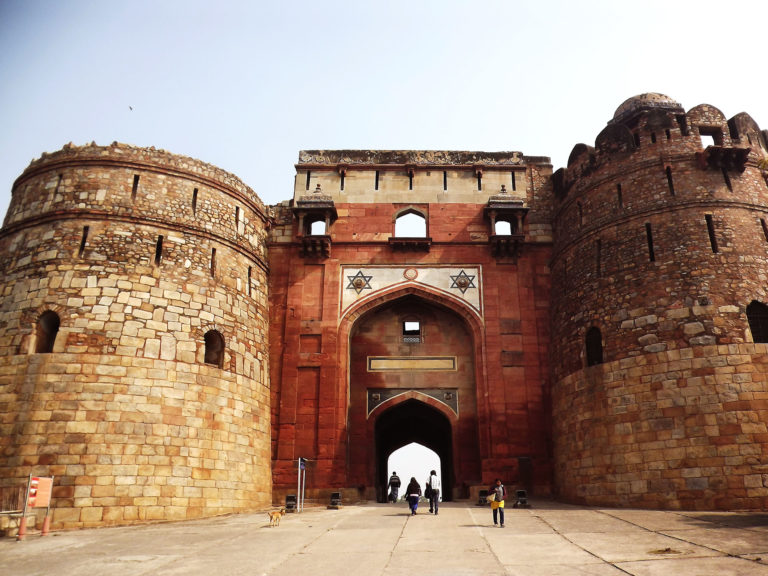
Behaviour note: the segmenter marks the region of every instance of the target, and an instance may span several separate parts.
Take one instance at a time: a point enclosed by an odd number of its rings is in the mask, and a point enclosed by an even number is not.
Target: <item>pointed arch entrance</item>
[[[452,426],[450,420],[439,410],[417,399],[411,398],[382,412],[375,421],[376,471],[377,501],[381,502],[386,501],[386,489],[388,481],[388,472],[387,465],[389,457],[394,451],[413,442],[423,445],[436,453],[440,459],[443,491],[442,498],[446,502],[452,499],[453,489],[453,457]],[[417,479],[422,487],[429,470],[425,468]],[[401,491],[403,495],[409,478],[402,478],[403,484]]]
[[[387,458],[395,450],[414,441],[434,450],[441,457],[443,496],[445,500],[468,495],[468,487],[481,481],[479,415],[485,407],[478,408],[480,368],[478,326],[469,321],[465,312],[437,299],[412,291],[404,291],[394,297],[390,294],[355,314],[348,333],[348,415],[347,471],[348,480],[371,499],[386,500]]]

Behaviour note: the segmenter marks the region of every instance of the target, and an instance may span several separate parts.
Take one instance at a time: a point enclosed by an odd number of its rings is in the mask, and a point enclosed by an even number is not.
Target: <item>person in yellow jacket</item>
[[[491,505],[493,516],[493,521],[494,525],[497,525],[499,520],[502,528],[504,527],[504,504],[507,494],[506,488],[505,488],[500,479],[497,478],[494,485],[489,488],[489,496],[493,495],[493,500],[491,501]]]

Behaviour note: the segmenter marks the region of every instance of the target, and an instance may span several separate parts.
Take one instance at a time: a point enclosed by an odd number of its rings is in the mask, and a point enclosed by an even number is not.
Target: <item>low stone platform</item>
[[[674,576],[710,575],[725,576],[768,575],[768,513],[712,512],[672,512],[584,508],[533,499],[531,509],[506,509],[506,528],[493,527],[490,509],[463,502],[441,504],[439,516],[432,515],[421,505],[416,516],[410,516],[406,504],[345,505],[342,509],[308,508],[304,512],[283,516],[280,527],[270,528],[266,513],[245,514],[204,520],[120,528],[108,528],[52,533],[44,538],[32,532],[23,543],[8,539],[0,540],[0,572],[8,574],[73,576],[100,572],[111,576],[156,575],[207,576],[211,574],[273,576],[364,574],[368,576],[426,575],[597,576]]]

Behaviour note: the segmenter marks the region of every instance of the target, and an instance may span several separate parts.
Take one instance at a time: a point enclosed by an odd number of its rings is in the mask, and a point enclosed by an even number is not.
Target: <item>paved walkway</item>
[[[368,504],[333,510],[316,508],[284,516],[281,527],[269,528],[266,514],[246,514],[197,521],[52,533],[44,538],[31,532],[23,542],[0,538],[0,574],[25,576],[46,575],[64,576],[102,574],[113,576],[135,575],[234,576],[342,576],[356,573],[366,576],[430,575],[593,576],[712,576],[768,575],[768,513],[703,513],[600,509],[569,506],[557,503],[533,501],[531,509],[508,509],[505,529],[492,526],[490,509],[462,503],[443,504],[437,517],[421,506],[416,517],[409,516],[405,505]]]

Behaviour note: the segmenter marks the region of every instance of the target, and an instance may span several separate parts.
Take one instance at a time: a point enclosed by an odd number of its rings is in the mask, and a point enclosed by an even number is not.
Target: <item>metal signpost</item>
[[[298,499],[297,506],[297,512],[303,511],[305,494],[306,480],[306,467],[309,459],[298,457],[298,462],[297,494]]]

